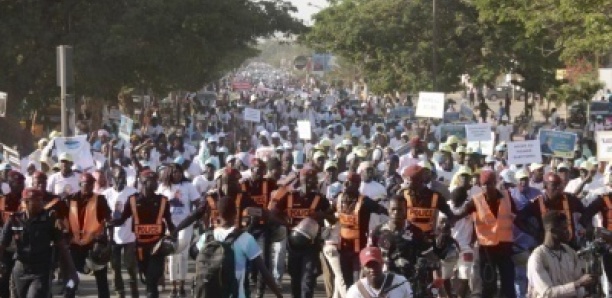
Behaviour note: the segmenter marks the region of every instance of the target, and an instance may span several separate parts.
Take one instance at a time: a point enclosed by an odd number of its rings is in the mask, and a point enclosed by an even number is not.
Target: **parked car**
[[[512,87],[510,86],[499,86],[494,89],[488,91],[487,98],[490,100],[494,101],[500,99],[504,99],[507,95],[512,98],[513,94]],[[520,90],[514,89],[514,99],[520,100],[524,100],[525,98],[525,92]]]
[[[588,118],[586,114],[586,103],[584,102],[573,103],[568,109],[569,115],[568,121],[568,125],[573,128],[577,128],[584,127],[587,123],[590,116],[601,116],[605,118],[612,115],[612,104],[606,101],[594,101],[590,103],[590,115]]]

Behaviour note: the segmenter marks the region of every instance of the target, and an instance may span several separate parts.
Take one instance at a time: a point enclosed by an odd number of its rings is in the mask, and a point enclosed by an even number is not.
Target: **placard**
[[[466,140],[466,134],[465,123],[459,123],[457,124],[443,124],[440,128],[440,136],[442,141],[445,143],[449,136],[453,135],[460,139],[462,141]]]
[[[508,163],[511,165],[521,164],[540,163],[542,162],[542,157],[539,140],[531,140],[529,141],[520,141],[512,142],[508,143]]]
[[[298,120],[297,123],[298,135],[300,139],[309,140],[312,138],[312,134],[310,121],[306,120]]]
[[[8,163],[9,163],[14,170],[21,170],[22,168],[20,155],[18,151],[5,144],[0,144],[2,146],[2,150],[3,162]]]
[[[548,130],[542,129],[539,131],[539,135],[538,139],[540,143],[541,151],[542,155],[551,155],[556,157],[567,158],[573,158],[577,136],[575,133],[560,131]]]
[[[261,121],[261,111],[257,109],[249,108],[245,107],[243,113],[244,120],[247,121],[258,123]]]
[[[119,137],[129,144],[131,135],[132,134],[134,121],[130,118],[124,115],[122,115],[119,130]]]
[[[492,132],[490,123],[476,123],[474,124],[465,124],[466,131],[466,135],[467,141],[471,142],[486,141],[491,141],[491,132]]]
[[[471,149],[474,153],[474,151],[480,151],[482,155],[488,155],[490,156],[494,154],[495,140],[495,133],[491,131],[491,135],[490,140],[486,141],[468,141],[466,145],[467,150]]]
[[[433,118],[444,119],[444,93],[434,92],[420,92],[418,101],[417,105],[416,114],[417,117]]]
[[[6,116],[7,100],[7,93],[3,92],[0,92],[0,117],[4,117]]]
[[[612,161],[612,131],[596,131],[595,135],[597,147],[597,161]]]
[[[121,114],[120,110],[113,106],[109,110],[109,119],[114,120],[120,120],[121,116]]]

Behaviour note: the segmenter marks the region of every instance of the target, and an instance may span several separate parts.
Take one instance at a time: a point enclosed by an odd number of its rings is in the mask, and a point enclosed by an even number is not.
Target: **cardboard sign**
[[[312,138],[312,134],[310,121],[306,120],[298,120],[297,123],[298,135],[300,139],[309,140]]]
[[[462,141],[466,139],[466,131],[465,124],[461,123],[457,124],[443,124],[440,128],[440,137],[445,143],[449,136],[453,135],[457,137]]]
[[[597,147],[597,161],[612,161],[612,131],[597,131],[595,135]]]
[[[133,129],[133,127],[134,121],[130,118],[124,115],[122,115],[119,130],[119,137],[125,141],[125,142],[130,143],[130,139]]]
[[[539,139],[542,155],[551,155],[556,157],[567,158],[573,158],[577,136],[575,133],[566,132],[562,131],[546,130],[540,130],[538,139]]]
[[[476,123],[474,124],[466,124],[466,133],[467,141],[471,142],[486,141],[491,141],[491,124],[487,123]]]
[[[529,141],[520,141],[512,142],[508,143],[508,162],[510,165],[515,164],[519,164],[542,163],[542,157],[539,140],[531,140]]]
[[[247,121],[258,123],[261,121],[261,111],[257,109],[249,108],[245,108],[243,114],[244,120]]]
[[[7,93],[3,92],[0,92],[0,117],[4,117],[6,116],[7,100]]]
[[[417,117],[433,118],[444,119],[444,93],[434,92],[420,92],[418,101],[417,105],[416,114]]]
[[[494,154],[495,133],[491,132],[490,140],[486,141],[468,141],[466,145],[466,147],[469,151],[471,149],[473,152],[478,151],[482,154],[485,155],[489,155],[489,156]]]

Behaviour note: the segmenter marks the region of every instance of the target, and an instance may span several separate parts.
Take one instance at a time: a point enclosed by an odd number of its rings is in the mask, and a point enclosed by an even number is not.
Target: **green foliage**
[[[557,105],[564,104],[568,106],[575,101],[590,102],[598,91],[604,87],[603,83],[600,82],[597,77],[591,74],[586,74],[572,82],[566,82],[554,88],[549,91],[549,96]]]
[[[315,24],[307,34],[302,37],[306,44],[319,51],[329,51],[354,63],[363,70],[370,89],[376,92],[432,90],[432,86],[433,16],[432,0],[346,0],[333,3],[315,16]],[[462,1],[438,1],[437,9],[438,61],[437,83],[439,91],[452,91],[457,90],[460,76],[481,48],[471,41],[478,38],[477,12]]]
[[[290,15],[296,9],[283,0],[211,0],[207,1],[189,0],[137,0],[117,1],[70,0],[66,1],[0,1],[0,70],[0,89],[9,93],[9,109],[26,97],[30,108],[44,105],[47,99],[58,95],[60,89],[55,86],[55,47],[63,43],[74,46],[75,84],[73,93],[98,98],[114,98],[123,85],[146,89],[150,88],[160,93],[177,89],[190,90],[199,89],[204,84],[220,77],[228,70],[236,67],[247,58],[257,55],[256,43],[258,38],[270,37],[279,32],[290,34],[299,33],[304,30],[304,25]]]

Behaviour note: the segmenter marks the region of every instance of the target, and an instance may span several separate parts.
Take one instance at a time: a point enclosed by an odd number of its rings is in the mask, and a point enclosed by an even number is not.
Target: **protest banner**
[[[433,118],[444,119],[444,93],[434,92],[420,92],[418,101],[417,105],[416,114],[417,117]]]
[[[466,134],[465,123],[457,123],[455,124],[443,124],[440,128],[440,132],[441,142],[445,142],[449,136],[453,135],[457,137],[462,141],[466,140]]]
[[[81,135],[73,137],[57,137],[51,140],[47,146],[43,151],[43,155],[50,151],[55,146],[57,157],[63,153],[68,153],[72,158],[74,164],[80,167],[83,171],[87,171],[91,169],[95,166],[93,157],[91,153],[90,145],[87,139],[87,135]]]
[[[298,120],[297,123],[298,135],[300,139],[309,140],[312,138],[311,131],[311,125],[310,121],[306,120]]]
[[[7,100],[7,93],[3,92],[0,92],[0,117],[4,117],[6,116]]]
[[[472,151],[473,152],[479,151],[481,154],[486,155],[493,155],[494,153],[495,134],[494,132],[490,132],[490,140],[486,141],[468,141],[466,147],[467,149]]]
[[[539,131],[539,135],[538,139],[540,143],[541,151],[543,155],[559,157],[564,158],[573,158],[577,136],[575,133],[560,131],[548,130],[542,129]]]
[[[2,152],[0,152],[2,155],[4,164],[5,163],[9,163],[13,169],[17,170],[21,170],[22,168],[21,160],[20,155],[18,151],[5,144],[0,144],[2,147]]]
[[[391,110],[387,116],[391,119],[403,119],[412,118],[414,115],[414,109],[411,107],[400,106],[395,108]]]
[[[542,156],[540,148],[540,144],[538,140],[532,140],[528,141],[517,141],[508,143],[508,163],[511,165],[523,164],[538,163],[542,163]]]
[[[461,115],[459,112],[446,112],[444,115],[444,121],[454,123],[452,122],[456,122],[460,121]]]
[[[257,109],[249,108],[245,108],[243,114],[244,120],[247,121],[258,123],[261,121],[261,111]]]
[[[492,131],[490,123],[477,123],[473,124],[465,124],[466,131],[466,135],[467,141],[473,142],[474,141],[487,141],[491,140],[491,133]]]
[[[612,131],[597,131],[595,136],[596,140],[597,150],[597,161],[612,161]]]
[[[119,137],[129,144],[130,142],[130,138],[133,130],[133,126],[134,122],[131,118],[124,115],[121,115],[121,120],[119,128]]]

